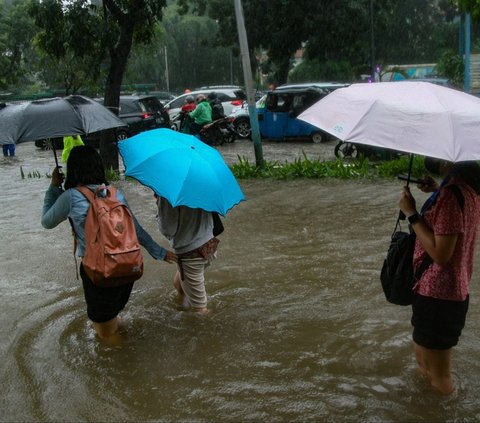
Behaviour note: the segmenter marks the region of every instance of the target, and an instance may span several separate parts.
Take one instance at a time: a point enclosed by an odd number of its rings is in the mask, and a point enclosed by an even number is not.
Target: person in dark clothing
[[[222,118],[225,117],[223,106],[216,93],[212,92],[208,94],[208,101],[212,109],[212,120],[214,121]]]

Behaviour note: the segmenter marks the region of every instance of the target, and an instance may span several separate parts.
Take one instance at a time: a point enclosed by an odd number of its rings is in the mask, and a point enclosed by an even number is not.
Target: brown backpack
[[[127,206],[117,199],[115,187],[99,186],[95,194],[86,187],[76,187],[86,198],[90,204],[85,221],[85,254],[82,261],[85,272],[95,285],[107,287],[120,286],[137,280],[143,275],[143,263],[140,246],[135,229],[133,217]],[[97,194],[104,190],[107,191],[105,198]]]

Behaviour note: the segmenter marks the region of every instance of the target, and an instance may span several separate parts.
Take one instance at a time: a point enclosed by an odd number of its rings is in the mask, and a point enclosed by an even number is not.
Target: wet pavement
[[[396,204],[402,186],[398,181],[344,181],[332,179],[283,181],[267,180],[240,180],[247,200],[233,209],[225,219],[218,257],[206,274],[212,317],[204,318],[176,310],[171,280],[176,268],[145,255],[145,275],[135,286],[131,299],[123,314],[123,343],[113,348],[98,342],[86,317],[82,288],[75,278],[72,238],[67,222],[48,232],[40,226],[40,215],[48,180],[44,175],[54,167],[52,152],[37,150],[32,143],[17,146],[17,159],[0,161],[0,174],[4,183],[1,195],[0,236],[0,292],[0,379],[4,384],[0,400],[0,421],[36,422],[67,421],[166,421],[226,422],[411,421],[476,421],[480,419],[479,347],[480,317],[478,263],[473,277],[470,307],[466,327],[454,354],[454,374],[458,391],[447,400],[435,395],[416,371],[412,350],[409,307],[392,306],[385,301],[379,282],[380,269],[398,211]],[[333,142],[322,144],[300,143],[264,143],[264,159],[283,161],[301,157],[333,159]],[[119,181],[139,221],[163,246],[168,245],[155,228],[155,207],[149,190],[133,182]],[[241,156],[254,163],[253,145],[247,140],[218,148],[229,164]],[[419,203],[425,197],[414,191]],[[21,179],[20,165],[26,177]]]

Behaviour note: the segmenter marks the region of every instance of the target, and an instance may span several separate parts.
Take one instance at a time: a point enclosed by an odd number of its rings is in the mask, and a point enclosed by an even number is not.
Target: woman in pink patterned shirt
[[[412,306],[412,314],[413,338],[416,358],[421,373],[429,379],[433,387],[445,395],[453,392],[454,386],[451,375],[451,350],[457,343],[465,323],[469,299],[469,288],[472,272],[480,215],[480,166],[475,162],[465,162],[453,163],[437,159],[425,158],[425,166],[431,173],[445,177],[440,187],[432,177],[428,177],[423,185],[417,186],[424,192],[434,192],[418,214],[415,201],[408,187],[404,187],[399,203],[400,208],[407,217],[417,237],[414,255],[414,268],[417,269],[426,257],[430,256],[433,262],[422,275],[414,288],[415,294]]]

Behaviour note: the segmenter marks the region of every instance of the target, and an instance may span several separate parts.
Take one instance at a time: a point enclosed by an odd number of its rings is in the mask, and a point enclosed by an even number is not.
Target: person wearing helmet
[[[196,107],[195,100],[193,95],[188,95],[185,99],[185,103],[182,107],[179,117],[180,117],[180,131],[187,134],[191,133],[190,128],[192,121],[188,114],[193,111]]]
[[[181,111],[186,113],[190,113],[192,111],[196,108],[195,100],[193,96],[191,95],[190,95],[185,98],[185,104],[182,106]]]
[[[203,126],[208,123],[212,122],[212,110],[210,105],[206,98],[204,94],[199,94],[196,98],[196,102],[197,104],[195,109],[187,115],[194,120],[191,124],[190,129],[191,134],[198,134]]]
[[[208,102],[209,102],[212,109],[212,120],[217,120],[222,118],[225,117],[223,106],[216,93],[212,92],[208,94]]]

